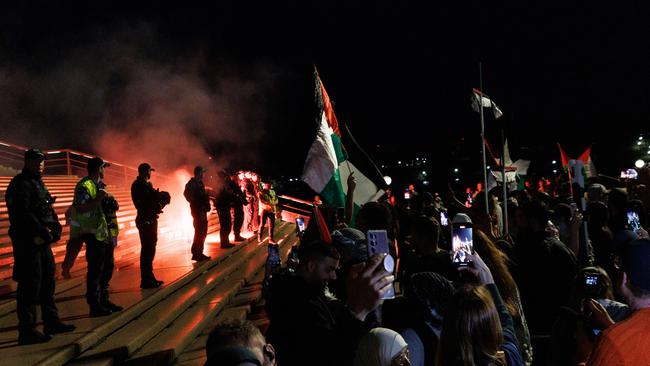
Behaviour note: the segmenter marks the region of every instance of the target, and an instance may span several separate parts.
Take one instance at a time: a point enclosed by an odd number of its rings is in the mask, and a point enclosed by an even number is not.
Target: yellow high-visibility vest
[[[76,195],[79,190],[83,189],[87,191],[91,199],[96,199],[98,188],[95,182],[90,177],[86,177],[77,183],[75,190],[75,198],[70,213],[70,238],[77,238],[85,234],[93,234],[98,241],[107,242],[109,237],[108,225],[100,203],[95,208],[84,213],[80,213],[75,206],[77,199]]]

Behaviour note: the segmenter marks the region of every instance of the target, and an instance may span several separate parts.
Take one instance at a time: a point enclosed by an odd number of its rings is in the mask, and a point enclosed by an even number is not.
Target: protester
[[[408,348],[407,344],[400,334],[392,330],[385,328],[375,328],[362,337],[355,355],[354,366],[401,366],[410,365]]]

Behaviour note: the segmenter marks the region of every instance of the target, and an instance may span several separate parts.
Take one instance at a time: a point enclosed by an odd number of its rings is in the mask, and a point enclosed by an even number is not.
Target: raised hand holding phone
[[[368,256],[369,258],[377,254],[385,254],[383,261],[383,266],[385,271],[393,275],[395,268],[395,260],[390,254],[388,242],[387,230],[369,230],[366,235],[367,244],[366,244]],[[383,299],[391,299],[395,297],[394,287],[391,285],[387,292],[384,294]]]
[[[474,252],[473,247],[473,236],[472,227],[473,227],[471,219],[465,214],[460,213],[456,215],[452,221],[452,247],[451,256],[453,264],[459,266],[468,266],[471,261],[471,256]]]

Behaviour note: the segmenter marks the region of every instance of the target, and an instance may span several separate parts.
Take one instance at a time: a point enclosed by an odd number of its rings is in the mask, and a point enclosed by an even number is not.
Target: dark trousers
[[[79,238],[70,238],[66,244],[66,254],[63,262],[62,263],[62,268],[64,271],[68,271],[72,268],[77,257],[83,245],[83,240],[80,236]]]
[[[229,234],[231,230],[232,224],[231,216],[230,207],[217,207],[217,211],[219,219],[220,231],[219,233],[220,237],[220,241],[221,245],[229,244]]]
[[[108,288],[114,269],[114,249],[112,244],[108,242],[103,242],[96,239],[94,235],[90,234],[81,236],[86,244],[86,259],[88,264],[87,269],[86,285],[87,289],[86,295],[87,303],[92,306],[105,302],[108,298]]]
[[[269,241],[273,242],[273,236],[275,225],[275,221],[276,217],[274,212],[266,210],[264,210],[260,216],[260,227],[258,237],[261,241],[263,234],[264,227],[267,219],[269,220],[269,231],[268,238],[269,236]]]
[[[233,230],[234,230],[235,237],[239,237],[240,235],[244,220],[244,212],[243,205],[237,204],[236,204],[233,209],[234,217],[234,226]]]
[[[153,261],[155,256],[157,240],[158,224],[157,220],[154,219],[150,220],[141,220],[136,218],[136,227],[138,228],[141,245],[140,264],[141,279],[144,281],[151,280],[155,280],[155,277],[153,273]]]
[[[192,212],[193,219],[194,233],[194,239],[192,244],[191,251],[192,255],[195,256],[202,255],[204,250],[204,243],[207,236],[208,225],[207,214],[206,212]]]
[[[43,322],[46,324],[52,324],[59,321],[58,312],[54,301],[55,283],[54,275],[55,271],[55,264],[52,252],[48,245],[43,248],[39,248],[30,253],[14,254],[16,270],[20,273],[15,274],[14,278],[18,281],[17,292],[17,312],[20,332],[33,330],[36,325],[36,305],[40,303]],[[26,248],[34,245],[30,243],[16,243],[13,248],[19,247]]]

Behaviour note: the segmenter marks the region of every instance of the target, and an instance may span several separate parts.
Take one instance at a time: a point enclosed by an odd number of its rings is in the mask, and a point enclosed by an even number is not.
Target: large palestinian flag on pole
[[[302,178],[314,191],[318,193],[323,201],[334,207],[345,207],[348,177],[352,172],[356,180],[356,188],[354,192],[355,209],[368,202],[377,200],[384,192],[381,188],[385,187],[382,175],[371,160],[359,146],[354,139],[345,125],[340,126],[336,116],[330,99],[315,68],[314,72],[315,86],[316,120],[317,130],[315,139],[311,146],[306,159],[303,171]]]

